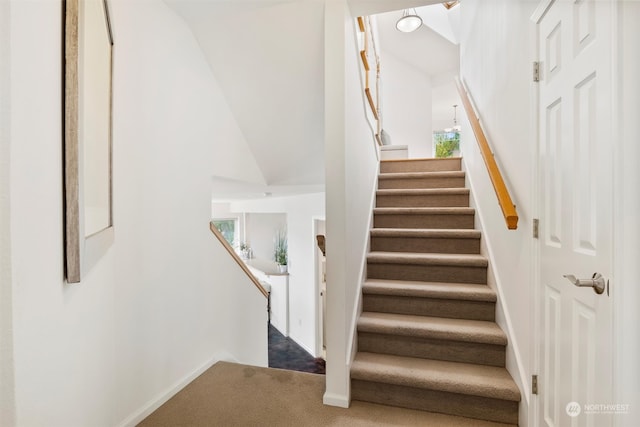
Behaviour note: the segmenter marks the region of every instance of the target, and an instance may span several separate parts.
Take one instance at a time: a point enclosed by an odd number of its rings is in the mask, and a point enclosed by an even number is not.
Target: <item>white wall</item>
[[[498,163],[516,204],[519,217],[518,231],[508,231],[471,129],[467,120],[462,121],[462,152],[477,209],[477,215],[483,226],[483,240],[487,247],[501,296],[498,306],[498,323],[510,336],[506,367],[524,392],[520,413],[520,425],[527,425],[530,383],[533,329],[531,325],[533,303],[531,227],[533,203],[532,182],[532,160],[535,154],[535,142],[531,125],[530,94],[531,87],[530,70],[535,39],[529,19],[538,2],[515,2],[508,0],[493,0],[487,4],[467,1],[461,8],[461,74],[478,109],[483,127],[492,146]]]
[[[323,1],[199,1],[165,0],[185,17],[210,63],[214,75],[220,83],[224,94],[258,162],[269,185],[318,185],[324,182],[323,134],[322,123],[322,58],[323,54],[322,31]]]
[[[498,322],[511,333],[507,366],[524,391],[530,389],[529,379],[533,368],[533,309],[534,267],[530,261],[534,256],[529,236],[535,201],[533,160],[536,156],[535,125],[531,123],[532,105],[531,61],[535,59],[535,30],[528,20],[538,2],[513,2],[506,0],[492,0],[489,8],[474,2],[465,3],[462,8],[461,74],[468,86],[480,113],[483,126],[493,145],[495,154],[514,196],[520,218],[518,232],[506,231],[468,125],[464,122],[462,148],[485,232],[484,236],[493,258],[499,260],[496,278],[502,292]],[[640,249],[637,215],[640,210],[640,194],[636,188],[640,178],[637,166],[640,125],[637,119],[640,108],[638,78],[640,60],[637,54],[637,44],[640,34],[637,22],[640,17],[640,2],[616,1],[619,13],[613,29],[620,32],[617,42],[620,48],[613,70],[619,73],[614,80],[620,99],[614,114],[618,121],[613,139],[620,142],[612,146],[617,166],[614,171],[614,282],[614,331],[616,342],[614,367],[615,403],[630,404],[630,415],[615,417],[616,426],[631,426],[637,423],[640,404],[637,358],[640,353],[640,341],[633,325],[638,323],[638,287],[633,284],[640,273],[637,260]],[[520,413],[520,425],[528,425],[529,393],[525,393]]]
[[[314,219],[324,218],[325,212],[325,206],[324,193],[316,193],[295,196],[266,198],[254,200],[231,202],[231,211],[248,213],[248,217],[269,213],[286,214],[286,225],[288,236],[289,307],[289,336],[293,339],[310,353],[316,356],[320,356],[317,351],[316,333],[317,327],[317,299],[319,294],[316,289],[314,260],[315,256],[315,250]],[[271,248],[273,241],[271,236]]]
[[[430,77],[411,65],[399,59],[391,52],[383,51],[381,55],[382,105],[384,131],[389,134],[393,145],[408,145],[409,157],[417,158],[426,157],[432,157],[432,91]]]
[[[326,167],[326,239],[327,291],[327,373],[324,403],[337,406],[348,406],[350,399],[349,371],[351,362],[353,335],[358,308],[360,287],[364,274],[364,263],[368,245],[368,237],[378,165],[376,144],[366,118],[366,101],[363,94],[359,71],[360,63],[354,21],[345,0],[327,1],[325,13],[325,156],[328,160]]]
[[[348,334],[355,330],[354,308],[360,297],[361,284],[364,277],[365,259],[369,244],[369,236],[378,170],[378,152],[374,136],[365,121],[365,97],[358,80],[360,63],[353,33],[352,19],[348,19],[345,46],[345,80],[345,143],[345,179],[346,231],[344,236],[327,235],[328,238],[342,237],[346,246],[348,263],[346,267],[346,297],[348,320],[346,324]]]
[[[276,233],[280,230],[287,231],[287,215],[279,213],[251,213],[247,215],[246,241],[252,249],[254,257],[270,261],[274,261],[274,246]]]
[[[451,71],[431,76],[432,96],[432,127],[433,131],[440,131],[453,126],[454,109],[452,105],[457,105],[456,112],[457,122],[461,123],[467,119],[455,85],[455,79],[459,74],[459,68]]]
[[[346,297],[346,263],[345,237],[347,228],[346,201],[345,121],[346,111],[345,99],[346,89],[346,56],[353,53],[345,47],[354,25],[345,0],[326,0],[325,5],[325,60],[324,64],[325,110],[325,159],[331,159],[325,162],[326,208],[326,239],[327,291],[326,296],[327,306],[326,333],[326,385],[323,403],[331,405],[348,407],[350,398],[349,365],[347,359],[348,344],[347,346],[349,312]],[[362,82],[358,80],[358,88],[363,88]]]
[[[102,426],[133,424],[179,387],[221,356],[264,366],[267,361],[266,300],[228,257],[209,231],[211,175],[235,173],[216,156],[217,149],[233,153],[233,144],[242,142],[221,131],[229,127],[230,115],[194,39],[179,19],[159,1],[110,1],[115,38],[113,171],[115,242],[79,285],[68,285],[64,283],[63,260],[61,33],[61,2],[52,0],[11,1],[11,115],[2,110],[2,122],[10,119],[11,143],[9,151],[3,137],[2,154],[10,151],[11,277],[13,290],[16,424],[22,426]]]

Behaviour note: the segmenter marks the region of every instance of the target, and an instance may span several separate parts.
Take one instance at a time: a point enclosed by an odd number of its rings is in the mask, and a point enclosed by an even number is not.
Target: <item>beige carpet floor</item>
[[[149,427],[210,426],[256,426],[294,426],[298,427],[315,426],[412,426],[447,427],[497,427],[506,425],[500,424],[354,401],[349,409],[326,406],[322,404],[325,377],[321,375],[219,362],[196,379],[142,422],[139,426]]]

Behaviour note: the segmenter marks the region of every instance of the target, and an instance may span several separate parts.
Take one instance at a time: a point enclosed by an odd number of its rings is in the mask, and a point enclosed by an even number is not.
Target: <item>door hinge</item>
[[[539,219],[535,218],[533,220],[533,238],[539,239]]]
[[[540,80],[540,64],[538,61],[534,61],[536,62],[533,62],[533,70],[532,68],[533,74],[533,82],[539,82]]]
[[[538,376],[536,375],[532,375],[532,393],[533,395],[537,395],[538,393]]]

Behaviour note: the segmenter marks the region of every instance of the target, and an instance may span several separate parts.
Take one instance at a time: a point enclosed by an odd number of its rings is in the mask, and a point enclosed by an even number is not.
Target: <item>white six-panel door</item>
[[[578,288],[562,275],[572,275],[585,280],[598,271],[608,281],[611,277],[612,253],[612,146],[617,143],[611,136],[613,96],[612,91],[612,0],[557,0],[552,2],[537,24],[540,67],[539,98],[540,278],[540,332],[538,422],[542,426],[603,427],[612,425],[612,416],[597,405],[612,403],[612,324],[611,301],[607,290],[599,296],[589,287]]]

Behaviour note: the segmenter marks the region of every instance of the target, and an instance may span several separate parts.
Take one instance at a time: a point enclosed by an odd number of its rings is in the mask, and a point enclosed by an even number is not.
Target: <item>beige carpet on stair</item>
[[[354,401],[349,409],[326,406],[322,404],[325,376],[291,371],[220,362],[209,369],[138,425],[146,427],[211,426],[253,426],[257,427],[292,426],[300,427],[313,426],[367,426],[478,427],[497,427],[506,425],[399,408]]]

